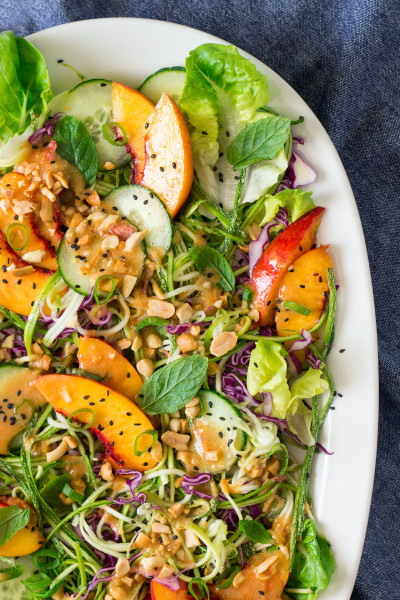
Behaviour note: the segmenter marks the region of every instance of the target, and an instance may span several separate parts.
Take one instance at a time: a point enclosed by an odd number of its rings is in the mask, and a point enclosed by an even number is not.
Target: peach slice
[[[172,218],[176,215],[186,200],[190,192],[193,180],[193,158],[190,135],[184,119],[176,104],[169,95],[164,92],[148,120],[148,126],[145,132],[145,141],[146,161],[143,176],[139,183],[155,192],[161,198]]]
[[[151,600],[188,600],[193,597],[188,591],[188,583],[180,581],[181,589],[174,591],[162,584],[152,579],[150,583]]]
[[[25,429],[33,416],[35,408],[45,404],[45,400],[41,394],[29,384],[38,377],[39,371],[16,365],[2,364],[0,367],[0,377],[1,397],[4,401],[1,406],[0,431],[0,455],[6,455],[8,452],[8,447],[12,439]]]
[[[282,281],[289,267],[301,254],[310,250],[315,241],[318,228],[325,209],[321,207],[317,207],[303,216],[280,232],[264,251],[261,257],[253,269],[250,284],[255,294],[255,306],[260,312],[260,325],[270,325],[274,324],[275,306],[275,301]]]
[[[15,557],[26,556],[35,552],[44,544],[45,539],[37,526],[37,516],[35,511],[30,505],[18,498],[7,496],[0,496],[0,510],[9,506],[15,505],[23,509],[29,508],[30,514],[30,518],[26,526],[20,530],[5,543],[0,548],[0,556],[11,557]]]
[[[252,556],[241,571],[243,577],[240,583],[236,587],[232,585],[226,589],[219,589],[214,585],[210,587],[211,597],[222,600],[240,600],[257,598],[262,597],[269,600],[281,600],[283,591],[289,576],[289,561],[286,555],[280,549],[272,552],[265,551]],[[267,567],[262,571],[264,561]],[[269,562],[271,568],[268,567]]]
[[[102,383],[112,388],[131,399],[135,400],[136,395],[143,382],[139,374],[127,359],[117,350],[112,346],[105,342],[97,338],[85,336],[80,338],[78,355],[79,365],[80,369],[104,377]]]
[[[145,127],[154,108],[153,102],[136,90],[120,83],[116,82],[112,82],[112,101],[113,119],[124,127],[127,133],[129,150],[133,154],[135,169],[135,183],[137,183],[142,179],[145,162],[145,143],[144,139]]]
[[[146,450],[153,443],[153,435],[146,432],[155,430],[148,418],[135,403],[125,396],[114,390],[102,384],[83,377],[72,375],[48,374],[37,378],[33,385],[37,388],[56,411],[68,416],[74,413],[73,418],[81,423],[90,424],[90,428],[105,446],[107,454],[118,464],[125,468],[143,471],[153,468],[157,463],[150,452]],[[141,456],[135,455],[144,452]]]
[[[46,271],[34,267],[19,257],[15,253],[8,244],[4,235],[0,231],[0,303],[6,308],[21,315],[29,316],[33,305],[41,290],[52,275],[52,271]],[[12,269],[8,270],[12,265]]]
[[[323,312],[328,295],[329,289],[327,274],[328,268],[332,266],[332,261],[327,252],[328,246],[323,246],[304,253],[298,258],[289,269],[284,278],[278,293],[277,304],[279,310],[275,316],[275,321],[278,335],[283,336],[291,335],[295,331],[301,333],[302,329],[309,330],[317,324]],[[285,306],[286,301],[296,303],[311,311],[307,316]]]
[[[39,250],[45,253],[43,257],[39,262],[35,262],[34,266],[52,270],[57,270],[57,261],[55,252],[48,242],[39,235],[35,224],[33,212],[17,216],[11,206],[9,208],[0,210],[0,229],[6,237],[8,229],[9,233],[9,238],[13,246],[15,246],[14,252],[21,257],[27,253]],[[28,202],[31,200],[24,194],[29,186],[29,182],[25,176],[19,173],[13,172],[9,172],[2,177],[0,181],[0,200],[6,201],[10,197],[11,205],[14,200]],[[24,245],[28,235],[28,244]],[[23,249],[19,250],[23,245]]]

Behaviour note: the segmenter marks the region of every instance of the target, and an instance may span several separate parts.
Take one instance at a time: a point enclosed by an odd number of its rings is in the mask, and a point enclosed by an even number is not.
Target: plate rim
[[[345,590],[337,590],[339,594],[343,591],[343,600],[350,598],[358,572],[365,541],[369,516],[371,508],[377,454],[379,405],[379,378],[378,345],[376,316],[371,273],[365,237],[358,208],[350,182],[340,156],[326,130],[314,112],[307,103],[293,87],[280,75],[265,63],[240,47],[236,46],[242,55],[252,60],[256,65],[272,73],[279,87],[290,91],[290,94],[295,96],[297,100],[306,106],[318,127],[324,134],[324,141],[328,144],[336,157],[338,166],[340,168],[342,181],[352,199],[352,210],[362,243],[361,251],[363,266],[363,275],[368,293],[367,303],[369,307],[369,316],[373,316],[374,325],[370,331],[371,345],[368,354],[375,367],[373,374],[373,383],[370,396],[375,398],[374,406],[370,409],[373,420],[372,434],[368,441],[367,457],[369,461],[369,468],[363,478],[364,486],[368,489],[367,496],[368,502],[364,502],[363,523],[362,536],[360,534],[357,554],[354,558],[351,574],[347,574],[345,584]],[[157,19],[129,17],[103,17],[101,18],[86,19],[64,23],[29,34],[24,37],[33,43],[47,33],[67,30],[73,27],[85,28],[113,22],[139,23],[145,26],[151,26],[171,28],[195,32],[204,36],[211,42],[226,44],[232,43],[202,30],[179,23]],[[331,589],[331,585],[319,596],[325,598],[325,594]],[[331,427],[339,427],[338,422]],[[328,423],[323,426],[328,429]]]

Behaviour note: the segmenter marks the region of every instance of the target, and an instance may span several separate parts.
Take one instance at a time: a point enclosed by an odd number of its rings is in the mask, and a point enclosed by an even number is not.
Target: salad
[[[44,58],[28,41],[5,31],[0,36],[0,271],[0,595],[2,599],[107,600],[256,600],[312,600],[328,585],[336,564],[329,543],[318,530],[308,489],[313,456],[326,450],[317,440],[336,393],[326,360],[333,341],[337,286],[328,247],[317,244],[317,233],[324,211],[303,188],[317,177],[301,155],[302,138],[292,136],[291,125],[300,123],[269,108],[268,80],[233,46],[206,44],[191,50],[184,67],[167,67],[149,76],[137,90],[117,81],[85,79],[54,98]]]

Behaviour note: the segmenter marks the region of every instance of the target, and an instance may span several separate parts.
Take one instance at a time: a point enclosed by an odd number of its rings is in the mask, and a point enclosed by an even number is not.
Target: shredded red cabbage
[[[181,323],[183,324],[174,325],[168,324],[170,325],[166,325],[166,329],[169,334],[174,335],[179,335],[186,332],[193,326],[198,326],[202,327],[205,326],[209,326],[211,323],[211,321],[202,321],[204,322],[199,321],[201,322]]]
[[[320,369],[322,364],[322,361],[318,359],[312,351],[308,348],[306,348],[305,353],[305,358],[307,362],[312,368],[316,369]]]
[[[29,143],[33,144],[34,143],[40,143],[44,140],[45,136],[50,136],[51,138],[54,134],[56,125],[63,116],[63,112],[58,112],[47,121],[45,122],[43,126],[34,132],[28,139]]]
[[[195,486],[202,485],[210,482],[211,478],[211,473],[202,473],[191,478],[188,474],[183,476],[183,480],[181,486],[187,494],[195,494],[201,498],[214,499],[214,496],[209,495],[199,491],[195,489],[194,490]]]
[[[115,504],[122,505],[129,503],[136,502],[143,504],[146,500],[146,496],[144,492],[142,492],[136,495],[135,490],[140,484],[142,480],[143,474],[138,471],[127,469],[119,469],[115,473],[127,477],[133,477],[126,482],[132,495],[132,498],[125,498],[121,497],[117,498],[106,498]]]

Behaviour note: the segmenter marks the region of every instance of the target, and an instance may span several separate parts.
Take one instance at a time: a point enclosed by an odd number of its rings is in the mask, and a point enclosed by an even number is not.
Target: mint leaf
[[[138,332],[145,327],[150,326],[155,327],[159,334],[165,337],[167,336],[166,325],[170,323],[168,320],[157,317],[146,317],[137,323],[135,327]]]
[[[290,119],[286,117],[271,115],[270,117],[259,120],[247,126],[240,131],[228,148],[227,153],[228,162],[233,165],[234,170],[241,170],[256,162],[271,159],[278,153],[287,140],[290,134]]]
[[[198,270],[204,275],[207,270],[214,270],[220,278],[218,286],[225,291],[232,291],[235,286],[235,276],[229,264],[219,251],[211,247],[207,246],[208,247],[193,247],[189,249],[189,253],[193,259]]]
[[[137,396],[137,403],[141,409],[149,415],[162,414],[169,414],[177,411],[184,407],[187,402],[193,398],[200,388],[203,382],[207,371],[208,361],[205,357],[197,355],[182,358],[170,363],[159,369],[147,380],[140,389]]]
[[[30,509],[23,509],[14,505],[0,508],[0,547],[13,537],[16,533],[27,525],[30,517]]]
[[[239,522],[239,529],[253,542],[258,543],[265,544],[269,543],[272,539],[271,535],[265,528],[262,524],[257,521],[251,520],[253,521],[247,520]]]
[[[98,157],[94,142],[84,124],[73,116],[67,115],[62,118],[57,124],[54,135],[54,139],[57,144],[57,152],[64,158],[77,167],[82,174],[86,183],[92,185],[95,181],[98,169]]]

